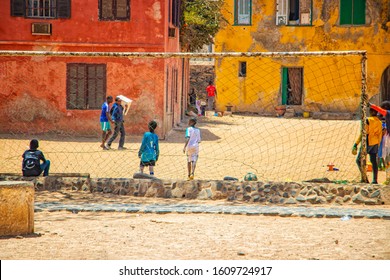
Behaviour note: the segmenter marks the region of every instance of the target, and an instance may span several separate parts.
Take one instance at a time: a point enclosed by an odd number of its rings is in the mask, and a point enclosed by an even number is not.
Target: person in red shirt
[[[206,88],[207,94],[208,106],[208,110],[213,110],[214,108],[214,104],[217,93],[216,88],[213,84],[211,80]]]

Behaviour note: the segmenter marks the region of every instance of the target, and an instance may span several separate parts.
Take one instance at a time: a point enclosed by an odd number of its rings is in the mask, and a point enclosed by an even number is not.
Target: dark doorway
[[[299,67],[293,67],[291,68],[282,68],[282,105],[302,105],[303,83],[303,68]]]

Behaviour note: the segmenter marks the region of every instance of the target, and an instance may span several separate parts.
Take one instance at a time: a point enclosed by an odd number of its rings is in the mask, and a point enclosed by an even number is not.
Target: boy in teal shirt
[[[154,168],[155,164],[158,159],[159,155],[159,148],[158,137],[154,132],[157,127],[157,123],[154,121],[150,121],[148,125],[149,129],[149,132],[145,132],[143,138],[141,146],[138,153],[139,158],[141,159],[140,164],[140,171],[142,174],[145,166],[149,166],[149,169],[150,175],[154,175]]]

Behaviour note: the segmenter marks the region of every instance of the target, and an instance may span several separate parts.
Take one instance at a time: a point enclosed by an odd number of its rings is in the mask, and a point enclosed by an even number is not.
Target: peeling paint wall
[[[366,9],[366,24],[362,26],[339,25],[339,1],[327,0],[323,1],[317,0],[312,0],[312,24],[308,26],[276,26],[276,1],[266,1],[252,0],[252,18],[251,25],[245,26],[234,25],[234,1],[226,1],[223,10],[224,15],[228,22],[220,31],[215,38],[215,52],[230,52],[234,51],[243,52],[329,51],[348,50],[368,50],[368,72],[367,88],[369,97],[376,95],[379,90],[381,76],[383,72],[390,64],[390,0],[367,0]],[[267,64],[244,59],[248,64],[248,76],[244,79],[237,77],[237,70],[231,72],[229,68],[238,69],[239,60],[227,62],[220,61],[216,63],[217,76],[216,81],[218,92],[218,109],[223,111],[229,102],[236,111],[272,112],[274,107],[281,104],[281,66],[311,68],[320,62],[315,59],[298,59],[275,60],[279,65]],[[343,79],[336,80],[331,90],[327,87],[310,86],[310,82],[314,79],[321,79],[320,74],[324,77],[329,74],[334,75],[339,71],[348,71],[348,66],[342,66],[341,59],[337,61],[331,56],[327,61],[322,61],[324,74],[318,71],[318,77],[309,77],[309,71],[304,71],[304,83],[303,103],[299,110],[316,110],[341,112],[356,112],[359,107],[361,86],[359,78],[353,78],[353,82]],[[265,87],[263,82],[256,86],[256,82],[263,73],[267,73],[271,84]],[[256,88],[249,99],[246,90],[253,85]],[[341,75],[349,75],[348,72]],[[338,103],[341,99],[343,104]],[[273,72],[269,73],[271,67]]]
[[[185,65],[178,59],[169,60],[146,58],[142,59],[69,57],[11,57],[1,56],[0,61],[0,96],[3,100],[0,111],[0,133],[49,132],[61,132],[78,135],[100,135],[99,120],[100,110],[70,110],[66,108],[66,63],[87,63],[94,64],[101,63],[106,65],[106,94],[114,96],[122,94],[134,100],[129,113],[125,119],[126,131],[130,134],[141,134],[148,129],[146,125],[153,118],[159,123],[159,134],[162,138],[182,116],[182,91],[188,87],[188,78],[182,79],[183,70],[188,72],[188,60]],[[130,1],[130,21],[105,21],[99,20],[98,0],[84,0],[71,2],[71,17],[67,19],[42,19],[10,16],[10,1],[0,1],[0,50],[25,50],[99,52],[179,52],[180,48],[178,36],[168,38],[168,27],[178,29],[168,22],[171,1],[157,0]],[[31,34],[31,25],[35,22],[43,22],[52,24],[52,34],[48,36]],[[178,97],[172,108],[174,115],[173,119],[167,122],[168,113],[164,110],[167,99],[172,100],[173,88],[178,88]],[[179,77],[174,86],[166,74],[167,69],[176,69]]]

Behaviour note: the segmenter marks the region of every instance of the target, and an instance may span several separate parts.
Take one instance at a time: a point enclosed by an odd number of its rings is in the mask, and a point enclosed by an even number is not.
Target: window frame
[[[305,8],[300,6],[300,1],[298,0],[294,0],[298,2],[298,11],[299,15],[298,16],[298,20],[295,24],[291,24],[290,21],[290,13],[291,15],[290,2],[292,0],[276,0],[276,25],[281,26],[288,26],[301,27],[312,26],[313,24],[313,0],[308,0],[306,1],[310,1],[310,9],[308,13],[310,18],[308,23],[302,23],[302,14],[307,14],[307,11],[306,13],[302,11]],[[279,20],[284,17],[286,18],[283,20]]]
[[[52,8],[52,12],[54,15],[47,16],[43,15],[42,16],[36,15],[38,16],[29,15],[29,11],[34,8],[30,8],[30,2],[34,3],[34,0],[10,0],[10,15],[13,17],[20,17],[36,19],[44,20],[46,19],[50,20],[57,19],[67,19],[71,17],[71,0],[49,0],[55,7]]]
[[[96,64],[86,63],[66,63],[66,110],[99,110],[101,107],[101,105],[105,100],[107,92],[107,65],[103,63]],[[96,81],[100,79],[95,76],[93,80],[88,76],[88,72],[93,66],[96,72],[97,67],[103,67],[102,84],[102,89],[101,87],[102,95],[102,99],[96,102],[95,106],[90,106],[92,98],[98,99],[97,93],[99,89],[95,88],[94,97],[90,97],[90,89],[92,81],[94,81],[95,86],[97,85]],[[71,83],[78,82],[80,81],[83,83],[83,92],[80,93],[77,88],[76,97],[76,101],[79,100],[79,95],[82,95],[83,104],[78,104],[77,102],[73,106],[70,100],[71,98]],[[83,78],[79,78],[78,75],[79,67],[84,67]],[[70,71],[75,67],[76,74],[76,78],[71,77]]]
[[[251,26],[252,24],[252,7],[253,1],[251,0],[234,0],[234,26]],[[243,23],[239,22],[239,14],[238,16],[239,9],[239,5],[240,1],[248,1],[249,3],[249,15],[248,13],[249,18],[249,22],[247,23]]]
[[[117,1],[115,0],[98,0],[99,12],[99,21],[130,21],[130,17],[131,13],[130,14],[131,8],[131,0],[125,0],[126,2],[126,16],[124,17],[119,17],[116,15],[118,10],[117,9],[117,5],[116,7]],[[103,17],[103,2],[106,1],[111,1],[112,3],[112,16],[110,17]]]
[[[246,61],[239,61],[238,70],[238,77],[243,78],[247,77],[247,75],[248,65]]]
[[[339,25],[342,26],[363,26],[367,24],[366,20],[367,4],[367,0],[340,0],[339,3]],[[357,17],[356,21],[355,21],[356,15],[355,11],[359,9],[354,9],[356,3],[354,2],[358,1],[361,1],[363,2],[359,4],[364,4],[364,10],[361,10]],[[364,22],[355,22],[360,19],[363,19]],[[350,13],[350,20],[346,17],[349,15],[346,13]],[[351,10],[347,12],[345,9],[347,9],[350,8]],[[345,3],[348,1],[350,3]],[[349,20],[349,22],[345,22],[348,21]]]

